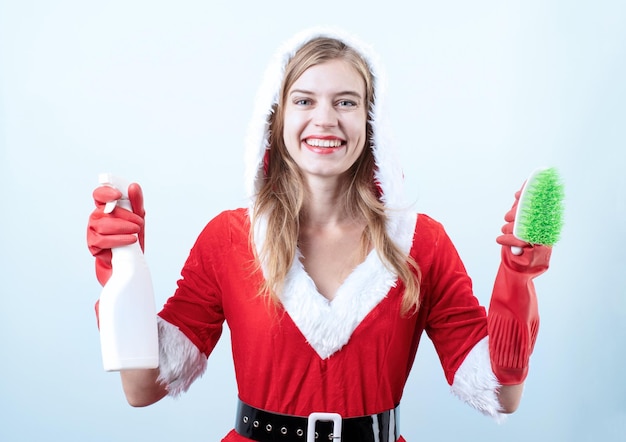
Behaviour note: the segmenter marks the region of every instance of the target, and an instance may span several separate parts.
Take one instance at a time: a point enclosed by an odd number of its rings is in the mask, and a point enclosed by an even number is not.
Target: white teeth
[[[310,145],[316,147],[323,147],[327,148],[332,147],[338,147],[342,144],[341,140],[336,139],[334,140],[309,139],[308,139],[305,141]]]

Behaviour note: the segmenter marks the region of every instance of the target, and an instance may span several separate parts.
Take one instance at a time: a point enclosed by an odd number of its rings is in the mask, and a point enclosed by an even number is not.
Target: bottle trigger
[[[107,214],[111,213],[113,211],[117,204],[117,200],[115,200],[113,201],[107,202],[104,209],[104,213]]]

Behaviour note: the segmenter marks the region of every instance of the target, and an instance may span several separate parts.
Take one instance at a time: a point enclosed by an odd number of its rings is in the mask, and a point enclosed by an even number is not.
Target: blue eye
[[[302,106],[309,105],[311,104],[311,100],[307,99],[296,99],[298,100],[294,100],[294,104],[297,105]]]

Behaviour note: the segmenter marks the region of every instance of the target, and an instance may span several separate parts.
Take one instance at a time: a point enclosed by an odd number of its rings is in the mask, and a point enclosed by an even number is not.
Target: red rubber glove
[[[132,212],[116,206],[111,213],[103,213],[106,203],[120,199],[122,195],[120,191],[110,186],[101,186],[95,189],[93,193],[96,209],[90,214],[87,230],[87,239],[88,249],[95,258],[96,276],[101,285],[105,285],[111,275],[112,269],[111,264],[112,248],[131,244],[138,240],[143,251],[144,249],[144,234],[145,214],[142,190],[138,183],[131,183],[128,189],[129,200],[132,208]]]
[[[112,248],[131,244],[138,240],[142,251],[144,250],[144,236],[145,214],[142,190],[138,183],[131,183],[128,189],[128,196],[133,212],[116,206],[111,213],[104,213],[104,208],[107,202],[115,201],[121,198],[122,194],[119,190],[109,186],[100,186],[94,190],[93,195],[96,208],[90,215],[87,230],[87,239],[88,249],[96,259],[95,261],[96,277],[103,287],[110,277],[112,272]],[[95,305],[95,310],[97,322],[99,329],[99,300]]]
[[[488,314],[488,327],[491,364],[494,373],[502,385],[517,385],[524,381],[528,373],[529,359],[534,347],[539,327],[539,313],[533,279],[548,270],[552,248],[547,246],[531,245],[518,239],[512,234],[515,215],[519,198],[521,192],[517,192],[515,196],[516,200],[512,208],[505,216],[506,223],[502,229],[502,234],[495,240],[502,245],[501,262],[495,281]],[[522,255],[514,255],[511,251],[512,246],[522,247]]]

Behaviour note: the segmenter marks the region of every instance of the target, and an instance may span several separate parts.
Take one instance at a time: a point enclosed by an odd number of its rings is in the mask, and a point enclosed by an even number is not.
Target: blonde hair
[[[279,95],[279,101],[273,108],[269,118],[269,144],[264,183],[255,198],[252,225],[256,225],[260,218],[265,217],[267,221],[266,237],[256,262],[263,263],[265,281],[260,288],[260,293],[267,296],[277,304],[284,280],[296,256],[305,191],[303,176],[288,152],[283,140],[284,110],[287,94],[292,85],[308,68],[332,60],[341,59],[351,64],[365,81],[365,99],[371,109],[374,102],[374,79],[366,62],[356,51],[339,40],[326,37],[319,37],[308,42],[299,49],[287,64]],[[419,308],[420,272],[416,262],[400,250],[388,235],[386,228],[387,217],[374,176],[376,165],[370,142],[372,135],[372,128],[368,118],[366,125],[366,140],[363,152],[347,173],[351,178],[345,185],[345,206],[349,214],[367,222],[361,237],[361,250],[363,259],[372,244],[385,265],[398,276],[405,288],[402,303],[402,313],[416,312]],[[254,227],[249,234],[254,242]]]

